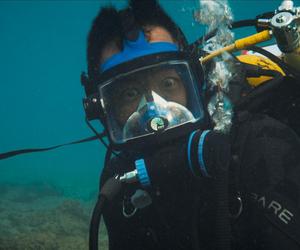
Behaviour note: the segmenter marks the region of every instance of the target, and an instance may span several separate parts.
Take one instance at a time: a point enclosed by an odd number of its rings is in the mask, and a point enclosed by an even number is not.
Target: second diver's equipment
[[[275,14],[271,19],[267,21],[268,25],[272,30],[278,46],[280,50],[284,53],[283,60],[290,65],[300,71],[300,24],[300,7],[295,7],[293,1],[286,0],[282,2]],[[267,20],[262,20],[261,20],[263,24]]]
[[[243,55],[237,56],[238,60],[241,62],[253,65],[258,66],[262,69],[267,70],[278,71],[281,75],[285,76],[285,74],[283,70],[275,63],[271,60],[261,55],[257,55],[245,54]],[[273,78],[271,77],[262,75],[258,77],[248,77],[247,80],[249,84],[253,87],[256,87],[265,82]]]
[[[289,0],[283,0],[281,4],[275,12],[270,12],[257,16],[257,20],[250,20],[240,21],[232,23],[231,28],[238,28],[248,26],[255,26],[261,32],[252,36],[237,40],[235,43],[226,47],[213,52],[200,60],[203,63],[226,51],[231,51],[243,49],[260,42],[268,40],[273,36],[276,40],[277,47],[283,52],[283,61],[287,63],[291,67],[299,71],[300,67],[300,58],[299,54],[300,48],[300,7],[295,7],[293,1]],[[202,39],[201,38],[194,42],[190,47],[194,49],[197,46],[201,45],[206,40],[215,35],[216,30],[213,30]]]

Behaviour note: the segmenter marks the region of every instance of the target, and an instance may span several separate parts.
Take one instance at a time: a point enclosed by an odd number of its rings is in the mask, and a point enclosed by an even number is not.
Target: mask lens
[[[103,101],[104,107],[107,117],[107,121],[111,134],[111,138],[117,143],[123,143],[128,140],[147,135],[162,132],[189,122],[195,122],[203,117],[203,112],[196,86],[196,83],[190,70],[188,63],[184,62],[172,61],[141,68],[118,76],[100,86],[100,94]]]

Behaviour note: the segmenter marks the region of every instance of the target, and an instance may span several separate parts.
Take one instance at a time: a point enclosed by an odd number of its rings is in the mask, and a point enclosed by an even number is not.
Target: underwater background
[[[85,124],[82,103],[84,92],[80,82],[80,73],[86,70],[86,38],[92,22],[100,7],[111,4],[120,8],[126,5],[126,1],[9,1],[2,1],[0,3],[0,153],[16,149],[46,147],[88,137],[94,135]],[[103,164],[105,149],[98,140],[86,143],[70,146],[51,151],[22,155],[0,161],[0,249],[88,249],[88,231],[90,214],[96,198],[99,178]],[[193,12],[199,8],[199,0],[161,0],[160,2],[167,12],[183,30],[190,43],[205,33],[205,28],[193,20]],[[275,10],[280,4],[282,0],[228,0],[234,16],[234,20],[251,19],[262,13]],[[237,38],[255,33],[254,27],[234,30]],[[102,232],[101,242],[107,244],[106,232]],[[300,0],[296,0],[295,5],[300,7]],[[97,130],[102,130],[99,124]]]

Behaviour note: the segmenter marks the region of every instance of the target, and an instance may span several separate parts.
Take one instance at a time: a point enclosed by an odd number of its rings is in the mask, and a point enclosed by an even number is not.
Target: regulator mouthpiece
[[[144,95],[139,104],[137,111],[132,114],[127,121],[124,127],[123,132],[123,137],[125,138],[142,135],[146,133],[157,133],[162,132],[166,129],[170,127],[174,127],[194,119],[193,114],[186,108],[182,105],[171,101],[167,101],[156,93],[152,91],[150,101],[147,101],[147,99]]]

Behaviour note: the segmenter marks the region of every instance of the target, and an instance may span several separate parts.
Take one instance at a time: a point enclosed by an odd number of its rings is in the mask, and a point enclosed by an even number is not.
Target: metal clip
[[[122,212],[124,217],[126,218],[130,218],[134,216],[137,211],[137,208],[133,207],[135,208],[130,212],[128,212],[126,211],[125,202],[125,198],[124,196],[122,207]]]
[[[231,212],[230,214],[231,218],[236,219],[240,216],[243,210],[243,203],[240,195],[236,195],[238,196],[236,198],[238,202],[238,207],[239,207],[237,212],[232,214]]]

